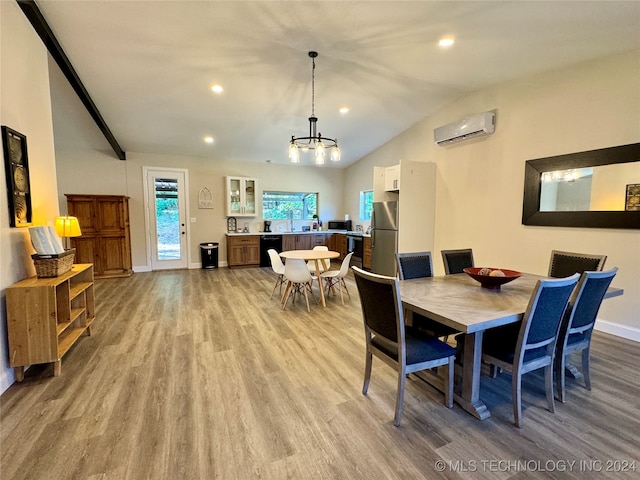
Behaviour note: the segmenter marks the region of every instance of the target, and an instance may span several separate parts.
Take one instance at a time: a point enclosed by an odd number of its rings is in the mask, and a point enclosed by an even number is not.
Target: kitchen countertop
[[[370,235],[363,232],[359,232],[342,230],[324,230],[320,231],[314,230],[309,231],[280,232],[229,232],[225,234],[228,236],[236,236],[259,235],[297,235],[320,234],[334,234],[336,233],[353,235],[365,237],[370,237]]]

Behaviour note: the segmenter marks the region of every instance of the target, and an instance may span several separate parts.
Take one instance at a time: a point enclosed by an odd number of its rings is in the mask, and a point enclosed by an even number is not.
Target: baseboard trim
[[[640,343],[640,329],[603,320],[597,319],[594,329],[599,331],[610,334]]]
[[[141,273],[150,272],[152,271],[150,267],[151,266],[134,266],[133,269],[134,273]]]

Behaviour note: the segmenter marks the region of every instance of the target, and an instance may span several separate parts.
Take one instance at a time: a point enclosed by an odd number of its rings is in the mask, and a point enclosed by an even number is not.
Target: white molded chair
[[[316,274],[316,270],[315,261],[311,260],[307,261],[307,266],[311,274],[314,275]],[[326,246],[316,246],[311,250],[322,251],[329,251],[329,248]],[[319,268],[321,273],[325,271],[322,261],[319,261]]]
[[[303,259],[287,258],[285,265],[285,270],[284,274],[287,284],[282,301],[282,309],[285,309],[292,292],[293,292],[293,301],[295,304],[295,295],[304,293],[307,309],[310,312],[307,290],[310,292],[314,300],[318,302],[312,290],[312,283],[313,279],[306,264]]]
[[[339,270],[331,270],[321,273],[320,278],[326,281],[324,287],[327,293],[337,285],[340,292],[340,294],[342,305],[344,305],[343,288],[350,300],[350,296],[344,278],[348,273],[350,262],[353,252],[350,252],[344,259]]]
[[[276,288],[280,285],[280,293],[282,290],[282,286],[285,282],[285,278],[284,276],[285,270],[285,266],[282,261],[279,255],[275,249],[269,249],[267,252],[270,258],[272,270],[278,275],[270,298],[272,298]]]

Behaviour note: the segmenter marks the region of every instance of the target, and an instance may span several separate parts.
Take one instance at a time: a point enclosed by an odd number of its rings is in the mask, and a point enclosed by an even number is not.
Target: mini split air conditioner
[[[495,129],[494,119],[496,115],[492,112],[486,112],[470,116],[460,121],[456,122],[434,129],[434,135],[435,143],[439,145],[445,145],[467,139],[479,136],[493,133]]]

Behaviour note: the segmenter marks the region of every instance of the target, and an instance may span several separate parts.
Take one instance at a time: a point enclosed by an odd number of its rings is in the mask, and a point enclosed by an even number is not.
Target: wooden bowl
[[[480,283],[483,288],[499,290],[502,285],[512,281],[521,276],[521,272],[501,268],[485,267],[472,267],[464,269],[464,272],[472,278]],[[492,271],[499,270],[503,272],[505,276],[492,276],[489,274],[479,274],[483,270],[488,270]]]

